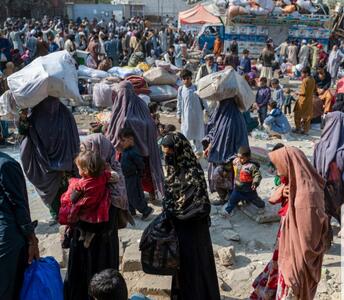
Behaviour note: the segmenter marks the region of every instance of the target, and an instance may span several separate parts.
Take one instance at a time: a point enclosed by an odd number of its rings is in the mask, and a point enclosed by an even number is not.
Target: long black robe
[[[27,236],[34,233],[34,227],[31,221],[25,179],[19,163],[6,154],[0,152],[0,300],[14,300],[19,299],[19,294],[28,257],[28,253]]]
[[[187,300],[191,299],[204,300],[220,300],[220,295],[218,285],[215,262],[209,230],[209,225],[208,218],[183,221],[175,219],[174,223],[179,242],[180,258],[180,269],[177,275],[173,277],[171,297],[172,300]]]
[[[69,254],[68,269],[65,279],[64,286],[64,300],[87,300],[91,299],[88,295],[88,285],[93,275],[109,268],[118,270],[119,266],[119,245],[117,225],[117,209],[111,205],[109,215],[109,222],[105,223],[103,227],[96,233],[88,249],[84,247],[83,241],[79,241],[80,232],[76,229],[72,230],[72,237]]]

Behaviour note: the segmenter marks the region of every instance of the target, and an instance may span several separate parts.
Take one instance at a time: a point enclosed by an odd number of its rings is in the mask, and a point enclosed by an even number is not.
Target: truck
[[[301,42],[303,40],[310,41],[314,39],[323,45],[326,52],[331,34],[331,19],[329,15],[301,15],[297,18],[289,16],[255,16],[245,15],[235,17],[230,23],[221,18],[223,24],[205,24],[199,32],[197,38],[201,50],[207,42],[207,49],[212,50],[216,35],[219,35],[224,44],[225,52],[232,40],[236,39],[238,43],[240,52],[245,49],[249,49],[251,57],[258,57],[265,45],[268,39],[272,39],[274,45],[278,46],[287,39]]]

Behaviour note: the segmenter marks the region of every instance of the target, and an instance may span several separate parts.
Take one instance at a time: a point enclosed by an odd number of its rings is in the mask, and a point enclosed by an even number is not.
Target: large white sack
[[[143,76],[148,85],[175,85],[178,79],[176,75],[169,72],[165,69],[160,67],[155,67],[157,68],[152,68],[144,73]]]
[[[78,69],[78,76],[82,77],[99,78],[105,78],[110,76],[111,75],[107,72],[106,71],[93,69],[83,65],[80,65]]]
[[[93,104],[97,107],[111,107],[113,104],[113,95],[114,91],[112,89],[110,85],[100,82],[102,83],[96,83],[93,87]]]
[[[174,99],[177,97],[177,91],[174,87],[167,85],[160,85],[158,86],[150,86],[149,88],[151,92],[149,95],[152,102],[161,102],[169,100]]]
[[[31,63],[22,69],[7,78],[8,85],[18,106],[22,108],[28,108],[33,107],[49,96],[73,99],[77,104],[82,102],[78,87],[78,78],[74,60],[70,54],[66,51],[59,51],[36,59]]]
[[[18,120],[19,118],[19,113],[17,109],[15,101],[12,94],[10,90],[7,90],[0,98],[0,116],[1,120],[5,120],[9,121]]]
[[[236,72],[233,68],[230,67],[222,71],[210,74],[204,77],[199,80],[198,85],[197,93],[200,98],[212,101],[219,101],[230,98],[234,98],[237,104],[238,108],[242,111],[247,111],[255,101],[255,97],[251,88],[245,79]]]

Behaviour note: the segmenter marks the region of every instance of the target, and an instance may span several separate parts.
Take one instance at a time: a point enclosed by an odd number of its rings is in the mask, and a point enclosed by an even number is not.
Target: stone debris
[[[267,203],[265,208],[264,209],[260,209],[255,206],[251,204],[244,204],[246,205],[239,206],[240,210],[249,217],[253,220],[260,224],[266,223],[279,222],[280,218],[277,212],[278,212],[278,206],[273,206],[268,204]]]
[[[217,251],[221,264],[226,267],[233,266],[235,261],[235,251],[234,246],[228,246],[230,247],[225,247],[221,248]]]
[[[234,230],[228,229],[223,232],[224,239],[228,241],[240,241],[240,235],[236,232]]]

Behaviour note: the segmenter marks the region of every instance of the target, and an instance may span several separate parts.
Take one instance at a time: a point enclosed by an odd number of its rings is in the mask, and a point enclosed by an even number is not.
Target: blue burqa
[[[208,128],[209,132],[204,140],[208,141],[211,145],[211,149],[208,156],[209,167],[208,172],[208,177],[211,191],[213,192],[214,188],[212,182],[212,174],[215,167],[219,164],[226,162],[232,156],[237,153],[238,149],[242,146],[249,146],[247,127],[244,118],[237,106],[234,99],[227,99],[220,102],[217,106],[208,123]]]

